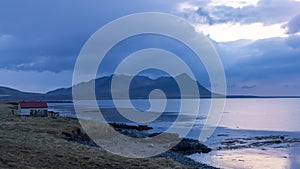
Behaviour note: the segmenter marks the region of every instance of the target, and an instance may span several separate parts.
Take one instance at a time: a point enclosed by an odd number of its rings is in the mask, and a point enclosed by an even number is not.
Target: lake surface
[[[217,150],[220,142],[235,138],[250,138],[258,136],[283,135],[286,137],[296,138],[300,138],[300,98],[277,98],[272,99],[227,99],[221,119],[213,135],[204,143],[213,148],[212,152],[208,154],[194,154],[189,158],[205,163],[223,168],[300,168],[300,146],[296,145],[283,145],[278,148],[267,146],[247,149],[225,150]],[[152,132],[159,132],[164,131],[170,127],[178,115],[180,100],[169,100],[166,108],[161,117],[147,124],[155,128]],[[210,99],[201,99],[201,104],[199,113],[192,129],[187,137],[197,139],[205,122],[210,105]],[[128,119],[124,118],[114,110],[114,105],[112,101],[108,100],[103,100],[97,102],[101,110],[107,110],[113,113],[104,113],[106,121],[111,121],[131,123]],[[59,112],[64,116],[77,117],[72,103],[49,103],[49,109]],[[143,111],[147,111],[150,106],[148,100],[131,100],[136,109]],[[178,125],[179,130],[185,128],[186,124],[191,123],[193,115],[188,112],[184,112],[182,120]],[[99,107],[90,106],[88,101],[81,106],[88,114]],[[125,103],[120,108],[130,110],[132,107]],[[98,115],[91,113],[91,119]],[[162,100],[156,100],[158,103]],[[156,110],[152,110],[154,114]]]
[[[300,99],[291,98],[293,99],[227,99],[223,114],[218,127],[223,127],[232,129],[249,130],[281,131],[300,131]],[[174,116],[176,116],[179,109],[180,100],[172,99],[162,115],[164,117],[150,124],[159,127],[165,127],[163,126],[159,126],[161,122],[166,123],[174,121]],[[73,117],[77,117],[72,103],[49,103],[49,109],[58,112],[63,116]],[[197,122],[200,125],[204,123],[207,114],[206,113],[210,105],[210,99],[201,99],[201,106]],[[149,108],[149,104],[148,100],[132,100],[137,109],[142,110],[146,110]],[[115,108],[113,102],[110,100],[97,101],[101,109],[111,109]],[[98,108],[91,105],[87,100],[82,106],[86,111],[92,111]],[[128,109],[133,108],[125,103],[120,108]],[[189,117],[189,112],[185,112],[185,116]],[[118,120],[126,122],[126,119],[114,119]],[[158,98],[157,102],[161,102]]]

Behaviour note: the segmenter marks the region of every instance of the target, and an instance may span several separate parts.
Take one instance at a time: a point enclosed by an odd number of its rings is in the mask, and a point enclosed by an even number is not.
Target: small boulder
[[[186,138],[183,138],[176,146],[171,149],[174,151],[179,152],[184,154],[189,155],[196,153],[209,153],[211,150],[212,149],[208,147],[197,140],[190,139]]]

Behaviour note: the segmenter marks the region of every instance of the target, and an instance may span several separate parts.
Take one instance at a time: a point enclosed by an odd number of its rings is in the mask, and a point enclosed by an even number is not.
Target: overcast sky
[[[69,87],[72,83],[72,73],[76,59],[83,45],[93,33],[106,24],[122,16],[139,12],[165,12],[182,17],[193,23],[198,31],[204,33],[214,44],[224,64],[229,94],[278,95],[300,95],[300,0],[294,0],[162,0],[112,0],[108,1],[90,0],[86,1],[80,0],[50,0],[46,1],[34,0],[10,0],[8,1],[0,1],[0,75],[1,79],[0,86],[6,86],[25,91],[45,92],[61,87]],[[153,37],[152,42],[157,38]]]

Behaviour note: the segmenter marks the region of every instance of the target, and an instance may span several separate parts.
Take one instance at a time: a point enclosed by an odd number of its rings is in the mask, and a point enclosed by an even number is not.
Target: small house
[[[38,116],[42,117],[47,116],[48,111],[48,107],[47,102],[43,101],[34,102],[20,101],[18,105],[18,115],[33,116]]]

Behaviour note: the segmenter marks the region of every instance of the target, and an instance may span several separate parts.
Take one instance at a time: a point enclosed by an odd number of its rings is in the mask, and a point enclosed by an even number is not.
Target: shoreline
[[[198,154],[197,152],[191,152],[187,154],[180,152],[171,150],[151,158],[153,160],[169,161],[169,165],[176,166],[180,168],[214,168],[218,167],[235,168],[242,168],[239,166],[253,166],[254,164],[249,157],[254,158],[258,161],[264,158],[271,159],[284,163],[291,163],[291,165],[299,167],[298,158],[300,159],[300,151],[293,151],[299,149],[300,145],[300,132],[271,131],[255,130],[244,130],[239,128],[235,129],[220,127],[218,127],[213,135],[205,144],[213,150],[211,152]],[[15,129],[9,128],[7,129],[14,131],[19,128],[17,133],[25,131],[24,136],[26,136],[28,132],[34,134],[40,134],[44,127],[53,127],[45,129],[42,133],[47,135],[47,139],[49,134],[55,135],[59,138],[54,142],[59,142],[58,146],[62,140],[66,141],[65,145],[72,145],[76,147],[88,146],[92,149],[97,149],[98,153],[103,154],[103,150],[100,151],[95,143],[91,144],[91,140],[83,134],[83,132],[77,118],[64,116],[43,118],[33,117],[21,117],[9,115],[11,109],[6,111],[7,115],[3,116],[3,112],[1,110],[2,120],[3,122],[0,121],[0,126],[7,123],[14,123]],[[150,129],[154,126],[141,126],[140,131],[138,126],[133,126],[130,124],[112,123],[120,133],[134,137],[148,137],[156,134],[143,129]],[[136,164],[144,164],[144,159],[135,161]],[[32,121],[37,128],[30,129],[31,123]],[[270,161],[268,165],[274,167],[282,166],[283,164],[273,166]],[[114,155],[114,158],[128,159],[127,158]],[[256,162],[256,168],[259,168],[258,164],[264,165],[262,160],[261,163]],[[6,133],[2,131],[1,135],[5,138],[6,137]],[[35,141],[40,141],[40,135],[39,138]],[[20,150],[16,150],[16,152],[20,153]],[[286,155],[280,155],[280,153],[284,153]],[[2,138],[0,136],[0,144]],[[0,160],[0,168],[1,166],[1,158]],[[232,166],[240,165],[236,167],[232,167]],[[27,137],[22,138],[27,140]],[[184,148],[187,149],[188,145]],[[110,160],[108,163],[112,163]]]
[[[186,156],[191,155],[197,153],[207,153],[211,151],[211,149],[198,141],[193,139],[183,138],[179,138],[182,139],[176,146],[172,148],[168,151],[158,155],[149,158],[169,158],[187,167],[193,168],[210,169],[216,169],[218,168],[209,165],[198,162]],[[136,126],[122,123],[109,123],[113,129],[120,133],[129,137],[136,138],[143,138],[152,137],[162,133],[154,133],[150,134],[143,131],[151,130],[154,128],[147,126],[142,126],[142,130],[140,125]],[[76,142],[80,144],[96,147],[99,147],[94,141],[90,139],[82,129],[78,128],[70,128],[63,132],[66,140]],[[167,133],[172,137],[178,137],[178,134]]]
[[[80,129],[79,133],[82,133],[77,119],[66,117],[27,117],[12,115],[11,109],[16,109],[16,105],[8,104],[4,104],[3,101],[0,105],[0,148],[1,152],[5,152],[3,156],[0,157],[0,168],[36,167],[41,168],[122,168],[196,168],[213,169],[214,167],[199,163],[185,157],[185,155],[179,153],[169,152],[156,157],[143,159],[127,158],[109,153],[98,147],[79,143],[75,141],[71,141],[66,138],[66,133],[78,133],[78,127]],[[79,139],[87,139],[89,138],[84,136]]]

